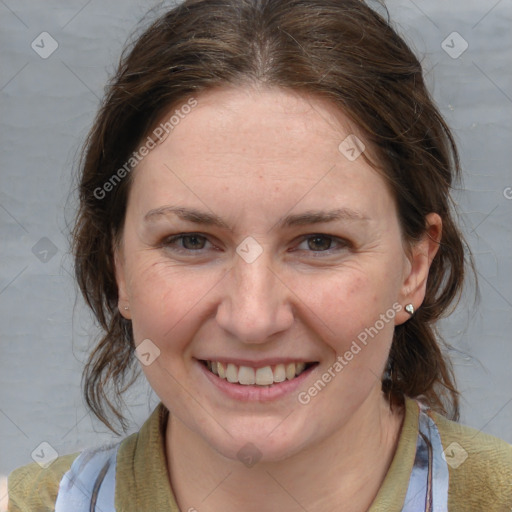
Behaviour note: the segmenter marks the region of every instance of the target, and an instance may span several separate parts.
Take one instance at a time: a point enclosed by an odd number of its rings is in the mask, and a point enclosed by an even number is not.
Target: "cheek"
[[[395,294],[392,285],[387,289],[384,281],[379,283],[376,276],[371,273],[364,273],[358,270],[347,270],[302,284],[302,296],[307,297],[306,305],[314,314],[309,317],[315,326],[314,330],[322,334],[323,340],[338,356],[351,350],[358,353],[356,366],[366,365],[370,359],[376,363],[370,366],[380,365],[382,359],[387,357],[394,329],[394,317],[396,312],[393,307]]]
[[[135,260],[130,269],[131,278],[129,289],[131,313],[136,345],[140,340],[147,338],[154,340],[163,348],[167,349],[178,348],[179,342],[183,337],[177,334],[190,327],[193,317],[197,323],[197,315],[202,313],[202,300],[222,277],[222,272],[213,271],[205,272],[197,272],[192,269],[173,265],[161,258],[156,258],[152,255]],[[173,339],[173,343],[170,347],[163,341]]]

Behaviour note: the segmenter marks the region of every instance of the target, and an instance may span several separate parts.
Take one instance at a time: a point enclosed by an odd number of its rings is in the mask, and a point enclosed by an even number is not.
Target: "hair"
[[[459,157],[453,136],[426,89],[421,63],[385,17],[360,0],[188,0],[164,13],[123,51],[118,67],[106,90],[105,97],[83,148],[80,165],[79,208],[72,235],[76,277],[82,293],[103,331],[85,366],[82,378],[85,403],[104,424],[116,432],[109,419],[112,413],[126,432],[126,422],[119,405],[122,393],[137,379],[128,375],[134,368],[134,342],[131,323],[119,314],[114,262],[114,245],[120,241],[133,172],[114,184],[107,193],[98,193],[126,163],[165,113],[173,106],[214,87],[253,84],[287,89],[328,101],[354,123],[372,149],[396,202],[404,242],[410,245],[426,233],[426,215],[436,211],[444,221],[439,250],[431,265],[423,304],[406,323],[396,326],[382,387],[393,405],[407,396],[423,400],[435,410],[456,420],[459,413],[458,394],[445,344],[436,329],[436,322],[451,311],[451,307],[460,297],[467,265],[464,240],[455,222],[451,189],[460,176]]]

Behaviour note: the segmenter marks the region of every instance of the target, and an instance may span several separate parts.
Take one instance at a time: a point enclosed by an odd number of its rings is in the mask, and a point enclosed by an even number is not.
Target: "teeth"
[[[296,371],[295,375],[297,376],[304,371],[306,365],[304,364],[306,363],[297,363],[296,366]]]
[[[233,364],[229,363],[227,366],[226,373],[226,379],[231,383],[237,383],[238,381],[238,368]]]
[[[274,377],[274,382],[278,382],[276,383],[282,382],[286,380],[286,372],[284,364],[277,364],[275,368],[273,373]]]
[[[274,383],[274,376],[272,370],[270,366],[265,367],[256,369],[255,383],[258,385],[270,385]]]
[[[206,364],[210,371],[221,378],[226,380],[231,383],[238,383],[242,385],[250,385],[269,386],[275,383],[283,382],[286,380],[291,380],[302,373],[307,365],[303,362],[283,364],[278,364],[272,367],[268,366],[256,369],[251,367],[243,366],[239,367],[231,363],[225,364],[215,361],[207,361]]]
[[[239,367],[238,377],[238,381],[240,384],[247,385],[251,385],[255,384],[255,372],[253,368],[242,366]]]

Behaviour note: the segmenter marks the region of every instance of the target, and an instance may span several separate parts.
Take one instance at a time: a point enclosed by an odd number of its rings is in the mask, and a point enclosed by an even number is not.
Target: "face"
[[[381,378],[390,348],[394,326],[409,317],[401,307],[407,303],[420,304],[431,254],[421,248],[410,253],[404,246],[394,201],[382,176],[340,142],[356,132],[344,116],[323,101],[280,89],[218,88],[197,97],[197,105],[181,117],[168,137],[144,158],[134,172],[122,240],[116,252],[116,270],[122,315],[132,320],[135,342],[146,357],[142,369],[155,392],[179,423],[218,452],[234,460],[240,448],[251,442],[267,460],[278,460],[317,444],[348,424],[361,408],[380,399]]]

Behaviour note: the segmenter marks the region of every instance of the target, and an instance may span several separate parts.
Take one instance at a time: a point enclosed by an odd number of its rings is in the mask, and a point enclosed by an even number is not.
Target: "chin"
[[[252,417],[252,421],[234,422],[225,430],[217,425],[216,428],[200,433],[204,440],[211,448],[224,457],[232,460],[239,461],[249,467],[259,462],[276,462],[284,460],[297,454],[309,445],[308,434],[303,428],[299,428],[295,422],[292,426],[282,419],[268,418],[256,422]],[[279,428],[280,423],[284,428]]]
[[[210,446],[214,449],[221,455],[226,458],[243,463],[246,467],[251,467],[257,463],[271,463],[285,460],[300,452],[302,448],[298,443],[290,439],[276,443],[263,438],[248,438],[240,437],[223,441],[210,440]]]

